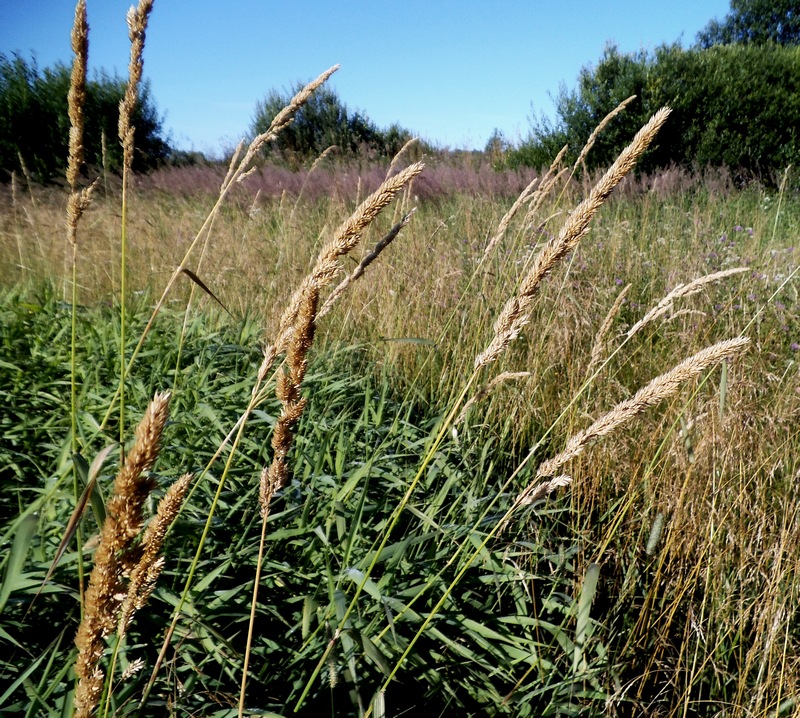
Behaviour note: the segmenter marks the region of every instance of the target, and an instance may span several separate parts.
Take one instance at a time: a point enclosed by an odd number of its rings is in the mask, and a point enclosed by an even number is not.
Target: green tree
[[[41,71],[34,60],[28,61],[18,55],[8,56],[0,53],[0,169],[8,171],[19,168],[21,156],[30,171],[39,179],[45,181],[53,179],[64,171],[68,152],[69,121],[67,107],[67,97],[70,80],[70,69],[61,63]],[[122,151],[117,138],[119,104],[125,92],[125,80],[102,72],[88,81],[85,109],[85,157],[87,165],[101,166],[102,160],[102,136],[105,135],[107,152],[106,160],[111,170],[121,166]],[[135,140],[134,171],[146,171],[169,157],[170,147],[163,134],[162,123],[151,96],[148,83],[143,83],[132,123],[136,129]]]
[[[654,53],[620,54],[616,47],[608,47],[598,65],[582,70],[576,90],[562,90],[556,101],[556,123],[534,122],[528,138],[509,161],[545,166],[542,155],[553,157],[559,146],[568,142],[573,160],[596,126],[624,99],[634,93],[638,98],[601,133],[587,159],[588,167],[607,166],[642,125],[660,106],[669,105],[674,112],[639,165],[645,172],[674,163],[686,166],[727,166],[768,177],[771,171],[800,161],[800,46],[786,47],[772,43],[762,46],[741,44],[685,49],[676,44],[659,47]]]
[[[363,153],[381,156],[390,156],[397,152],[407,140],[411,138],[411,133],[393,124],[388,130],[382,131],[362,113],[350,111],[335,91],[326,86],[317,90],[297,112],[293,122],[281,132],[267,152],[278,152],[288,163],[296,165],[316,157],[329,147],[336,146],[342,155],[351,156]],[[292,96],[303,87],[303,83],[296,83],[292,92],[286,94],[272,89],[266,97],[257,104],[250,132],[255,135],[266,131],[273,119],[290,101]]]
[[[782,45],[796,45],[800,43],[800,0],[731,0],[731,12],[721,21],[713,20],[696,36],[700,47],[705,48],[721,44],[763,44],[773,42]]]

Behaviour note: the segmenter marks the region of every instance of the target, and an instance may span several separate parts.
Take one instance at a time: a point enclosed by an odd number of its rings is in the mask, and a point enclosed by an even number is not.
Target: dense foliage
[[[786,45],[800,45],[800,2],[796,0],[731,0],[731,11],[722,21],[712,20],[698,35],[698,42],[705,48],[718,44],[764,44],[770,42]]]
[[[292,165],[318,156],[331,146],[335,146],[340,154],[351,156],[363,153],[373,156],[394,156],[411,137],[411,133],[395,124],[384,130],[380,129],[362,113],[350,110],[334,90],[324,86],[318,90],[295,115],[295,119],[269,146],[267,151],[279,155]],[[257,135],[267,130],[274,117],[289,103],[293,95],[303,87],[304,83],[297,83],[291,93],[285,93],[272,89],[265,98],[258,102],[251,127],[252,134]]]
[[[763,45],[719,45],[709,48],[682,49],[678,44],[660,46],[653,52],[621,53],[614,45],[607,47],[598,65],[582,69],[575,90],[562,89],[556,100],[557,121],[534,119],[528,139],[506,155],[509,165],[545,166],[561,146],[569,144],[574,157],[603,118],[625,99],[635,94],[638,98],[602,132],[587,159],[588,167],[606,166],[625,144],[626,139],[658,108],[667,104],[675,111],[641,166],[646,170],[677,164],[688,166],[726,166],[768,178],[770,173],[800,160],[800,46]]]
[[[8,56],[0,54],[0,177],[13,170],[27,170],[38,179],[48,181],[63,172],[68,154],[69,124],[67,98],[70,81],[70,69],[60,63],[41,71],[35,61],[29,61],[18,55]],[[106,168],[115,169],[121,166],[122,150],[117,138],[119,104],[125,92],[125,79],[102,72],[88,81],[85,109],[85,157],[88,165],[103,165],[103,138],[105,138]],[[150,93],[148,83],[143,83],[139,99],[132,121],[136,129],[135,138],[134,171],[143,171],[154,167],[169,155],[170,148],[162,128],[162,122]]]

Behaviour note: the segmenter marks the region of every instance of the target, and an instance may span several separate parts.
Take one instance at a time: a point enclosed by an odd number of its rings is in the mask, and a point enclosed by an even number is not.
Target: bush
[[[639,97],[603,131],[586,160],[589,168],[607,165],[619,152],[632,132],[660,107],[669,104],[674,111],[661,136],[642,161],[642,169],[648,171],[676,164],[687,166],[727,166],[751,174],[766,175],[800,159],[797,128],[800,121],[800,47],[734,45],[684,49],[676,44],[660,46],[654,53],[621,54],[615,46],[609,46],[597,66],[582,69],[576,91],[562,89],[556,101],[557,121],[534,120],[528,139],[509,156],[509,164],[539,164],[559,146],[568,142],[574,159],[596,125],[624,99],[634,94]]]
[[[38,180],[47,181],[64,172],[68,153],[69,123],[67,108],[67,97],[70,80],[70,68],[60,63],[40,71],[35,61],[27,61],[19,55],[7,56],[0,53],[0,169],[9,170],[20,168],[21,161]],[[106,143],[106,166],[113,170],[121,166],[122,150],[117,138],[119,104],[124,96],[126,81],[101,71],[94,79],[87,82],[85,109],[85,158],[87,165],[103,165],[103,135]],[[170,147],[163,133],[162,124],[148,86],[144,82],[132,121],[136,128],[133,170],[139,172],[154,168],[170,155]]]
[[[392,157],[412,137],[411,133],[396,124],[382,131],[362,113],[350,111],[333,89],[320,88],[296,114],[294,120],[270,145],[266,151],[279,154],[292,165],[297,165],[311,158],[315,158],[331,146],[336,146],[341,154],[351,157],[360,153]],[[304,83],[297,83],[291,93],[283,93],[272,89],[263,101],[258,102],[250,131],[254,136],[265,132],[276,115],[288,105],[293,95],[303,87]]]

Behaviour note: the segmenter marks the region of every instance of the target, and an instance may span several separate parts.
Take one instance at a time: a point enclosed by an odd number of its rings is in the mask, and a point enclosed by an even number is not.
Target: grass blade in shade
[[[600,571],[600,563],[591,563],[587,568],[579,600],[575,638],[575,648],[573,660],[573,673],[584,673],[588,667],[584,654],[586,643],[592,632],[590,613],[597,587]]]
[[[0,590],[0,614],[2,612],[12,591],[17,587],[27,555],[31,547],[32,539],[36,531],[38,520],[34,515],[28,515],[21,521],[15,535],[7,561],[5,575]]]

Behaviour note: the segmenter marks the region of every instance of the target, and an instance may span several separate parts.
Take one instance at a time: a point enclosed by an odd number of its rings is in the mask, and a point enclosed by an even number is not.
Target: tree
[[[43,181],[50,180],[64,171],[68,154],[69,125],[67,99],[70,80],[70,69],[61,63],[41,71],[34,60],[27,61],[19,55],[7,56],[0,53],[0,168],[9,171],[19,167],[21,158],[34,176]],[[85,160],[88,166],[100,166],[103,161],[103,134],[106,142],[106,163],[111,170],[121,167],[122,151],[117,138],[119,104],[124,96],[126,81],[102,72],[87,82],[85,109]],[[149,86],[145,81],[140,88],[139,99],[133,118],[135,137],[134,171],[144,171],[153,167],[168,157],[171,149],[163,134],[162,123],[150,94]]]
[[[699,47],[706,48],[722,44],[751,44],[762,45],[768,42],[772,42],[782,45],[796,45],[800,43],[800,0],[731,0],[731,11],[722,21],[712,20],[697,36]]]
[[[583,68],[575,91],[562,90],[556,101],[556,123],[535,122],[525,143],[509,155],[509,164],[522,163],[543,167],[565,141],[569,143],[573,160],[595,127],[624,99],[634,93],[638,98],[601,133],[586,160],[588,167],[608,166],[636,132],[659,107],[669,105],[674,112],[639,165],[645,172],[674,163],[686,166],[725,166],[767,176],[772,171],[800,161],[800,46],[784,47],[773,43],[762,46],[737,44],[685,50],[676,44],[659,47],[655,52],[621,55],[615,47],[608,47],[598,66]]]
[[[307,160],[318,156],[329,147],[335,145],[343,155],[356,155],[364,152],[381,156],[393,156],[412,135],[397,125],[392,125],[387,131],[381,131],[365,114],[350,111],[335,91],[327,87],[320,87],[296,113],[294,121],[280,132],[268,151],[277,152],[290,164],[297,165]],[[283,93],[272,89],[265,98],[257,104],[255,114],[251,124],[251,133],[255,135],[265,132],[274,118],[290,101],[292,96],[303,87],[303,83],[296,83],[291,93]]]

